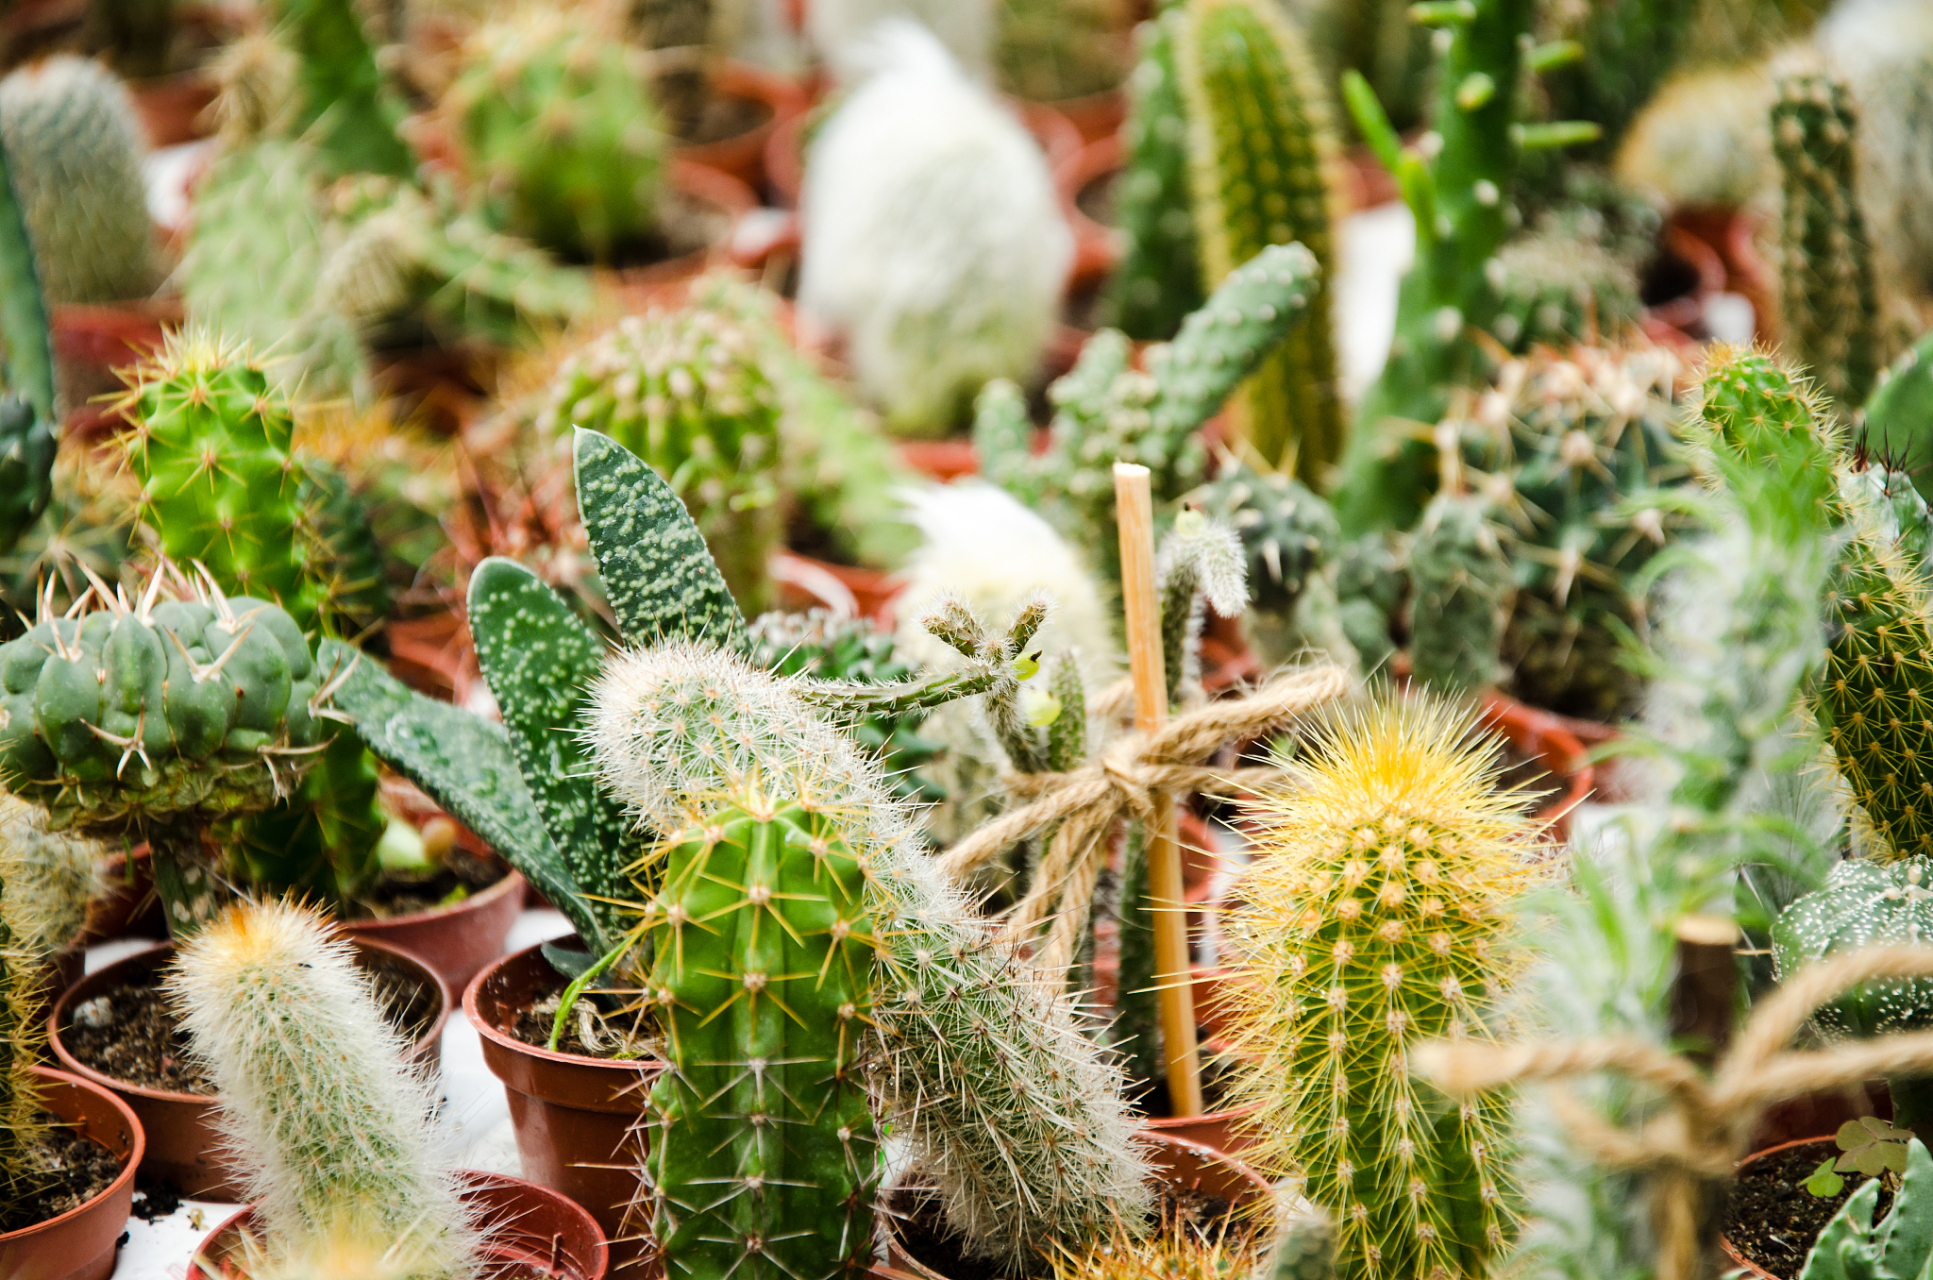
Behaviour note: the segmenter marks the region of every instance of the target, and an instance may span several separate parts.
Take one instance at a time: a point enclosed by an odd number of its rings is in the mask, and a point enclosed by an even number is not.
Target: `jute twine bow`
[[[1686,1060],[1636,1038],[1606,1038],[1548,1045],[1432,1044],[1418,1052],[1417,1069],[1451,1095],[1467,1095],[1527,1081],[1553,1082],[1608,1071],[1658,1089],[1667,1103],[1663,1112],[1635,1130],[1617,1129],[1562,1085],[1551,1089],[1553,1109],[1581,1148],[1599,1163],[1651,1174],[1651,1212],[1657,1243],[1656,1280],[1700,1280],[1721,1270],[1715,1247],[1724,1187],[1763,1113],[1774,1104],[1806,1094],[1861,1084],[1874,1077],[1933,1073],[1933,1031],[1910,1032],[1811,1050],[1785,1048],[1818,1007],[1865,983],[1884,979],[1933,977],[1933,948],[1894,946],[1865,949],[1807,968],[1759,1004],[1709,1077]]]
[[[1053,833],[1025,898],[1010,911],[1004,927],[1016,938],[1025,937],[1058,908],[1054,926],[1039,957],[1050,973],[1070,965],[1116,823],[1125,817],[1151,818],[1156,794],[1195,791],[1239,792],[1283,778],[1279,768],[1214,769],[1199,763],[1226,744],[1252,738],[1302,712],[1346,694],[1352,682],[1340,667],[1320,666],[1285,674],[1247,697],[1218,701],[1177,716],[1151,737],[1133,732],[1114,742],[1098,759],[1072,772],[1014,775],[1007,779],[1011,791],[1031,801],[980,828],[944,853],[940,866],[950,877],[961,878],[1022,840],[1053,827]]]

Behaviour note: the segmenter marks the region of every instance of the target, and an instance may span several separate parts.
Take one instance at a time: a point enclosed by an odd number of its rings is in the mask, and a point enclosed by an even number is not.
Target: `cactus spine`
[[[1177,33],[1176,62],[1188,112],[1190,173],[1204,281],[1212,287],[1267,246],[1299,242],[1313,255],[1318,271],[1307,306],[1313,321],[1296,326],[1245,384],[1235,403],[1235,435],[1247,441],[1265,463],[1320,487],[1343,450],[1345,427],[1330,317],[1332,258],[1331,199],[1325,171],[1334,148],[1319,85],[1299,39],[1274,8],[1260,0],[1188,0]]]
[[[1134,339],[1154,341],[1172,337],[1188,313],[1198,308],[1204,299],[1195,222],[1190,205],[1186,109],[1175,61],[1175,32],[1183,17],[1179,6],[1171,6],[1150,19],[1140,34],[1140,60],[1129,82],[1130,106],[1125,129],[1126,163],[1118,188],[1118,221],[1127,243],[1123,259],[1110,281],[1105,306],[1106,319]]]
[[[0,130],[12,163],[12,177],[31,233],[45,295],[55,304],[111,302],[146,297],[156,285],[154,244],[141,168],[144,145],[133,103],[125,87],[109,70],[91,59],[60,55],[16,70],[0,81]]]
[[[1520,843],[1527,830],[1514,796],[1496,791],[1494,749],[1452,704],[1413,698],[1346,711],[1305,743],[1296,789],[1258,802],[1256,815],[1269,825],[1242,885],[1244,904],[1235,917],[1238,1029],[1232,1038],[1243,1063],[1234,1097],[1258,1104],[1259,1157],[1268,1165],[1303,1172],[1308,1199],[1335,1216],[1338,1274],[1348,1277],[1479,1277],[1512,1226],[1503,1103],[1494,1097],[1458,1106],[1423,1086],[1408,1070],[1411,1049],[1429,1039],[1485,1037],[1485,1004],[1496,999],[1514,967],[1512,900],[1528,883]]]
[[[1787,346],[1841,410],[1848,413],[1864,403],[1886,361],[1878,294],[1871,249],[1856,189],[1857,116],[1844,85],[1822,76],[1795,76],[1782,80],[1770,116],[1774,150],[1781,168],[1784,204],[1781,228],[1783,317]]]
[[[403,114],[402,105],[387,91],[353,0],[274,0],[275,15],[300,59],[300,108],[294,124],[304,131],[316,125],[317,143],[330,168],[338,174],[379,173],[408,178],[415,170],[414,158],[398,136],[396,126]]]
[[[1426,510],[1410,548],[1412,662],[1415,679],[1443,693],[1472,692],[1494,686],[1499,674],[1498,657],[1512,593],[1511,567],[1496,531],[1487,520],[1487,504],[1478,497],[1439,493]]]
[[[183,947],[167,986],[196,1055],[205,1063],[222,1102],[221,1119],[265,1228],[264,1263],[248,1272],[257,1279],[360,1275],[386,1280],[455,1280],[470,1275],[471,1235],[450,1176],[436,1159],[430,1092],[406,1064],[407,1044],[385,1020],[349,944],[308,910],[285,902],[240,902]]]

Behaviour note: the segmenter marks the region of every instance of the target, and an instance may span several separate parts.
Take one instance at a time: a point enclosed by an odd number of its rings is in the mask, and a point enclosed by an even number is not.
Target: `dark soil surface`
[[[953,1280],[1051,1280],[1052,1267],[1046,1262],[1018,1271],[1002,1263],[961,1254],[959,1243],[942,1219],[938,1197],[926,1192],[901,1190],[889,1197],[889,1211],[895,1215],[894,1229],[901,1249],[926,1267]],[[1150,1221],[1160,1230],[1170,1233],[1186,1230],[1208,1241],[1243,1230],[1243,1225],[1231,1221],[1237,1209],[1233,1202],[1195,1190],[1171,1187]]]
[[[150,1223],[173,1213],[181,1206],[182,1198],[178,1189],[169,1180],[162,1178],[153,1179],[138,1175],[131,1210],[132,1215]]]
[[[772,117],[772,111],[766,104],[752,99],[716,94],[707,99],[697,124],[680,141],[688,145],[701,145],[741,137],[759,127]]]
[[[177,1022],[162,993],[163,971],[155,970],[111,988],[71,1010],[68,1024],[59,1032],[63,1044],[78,1061],[114,1079],[154,1089],[208,1097],[216,1092],[188,1051],[188,1038]],[[364,959],[389,1020],[413,1044],[429,1030],[440,1008],[436,989],[400,961],[368,954]]]
[[[1752,1164],[1733,1181],[1723,1216],[1723,1234],[1740,1253],[1770,1273],[1785,1280],[1796,1280],[1819,1233],[1864,1180],[1857,1174],[1847,1176],[1844,1189],[1839,1196],[1823,1198],[1812,1195],[1803,1185],[1827,1155],[1837,1155],[1837,1147],[1829,1141],[1790,1149]],[[1891,1193],[1881,1189],[1875,1220],[1886,1212],[1891,1202]]]
[[[656,1056],[655,1049],[634,1015],[597,1012],[591,1000],[580,999],[558,1042],[558,1052],[610,1061],[632,1061]],[[569,982],[558,974],[553,987],[540,999],[518,1010],[506,1031],[524,1044],[546,1049],[562,992]]]
[[[47,1179],[40,1192],[23,1197],[9,1212],[0,1209],[0,1234],[33,1226],[73,1210],[102,1193],[121,1173],[122,1163],[108,1149],[61,1122],[51,1115],[43,1117],[51,1127],[43,1140],[33,1145],[29,1161]]]
[[[1549,771],[1540,757],[1523,754],[1513,745],[1506,745],[1503,750],[1503,768],[1498,782],[1501,788],[1519,787],[1526,811],[1535,812],[1562,795],[1566,789],[1564,781]]]
[[[1085,184],[1076,194],[1076,204],[1080,211],[1095,222],[1103,226],[1114,226],[1116,214],[1116,189],[1120,175],[1117,171],[1098,176]]]
[[[453,904],[493,886],[509,874],[508,865],[495,858],[478,856],[460,848],[452,849],[436,871],[420,874],[385,872],[366,896],[349,905],[344,914],[351,919],[384,919],[426,911]]]

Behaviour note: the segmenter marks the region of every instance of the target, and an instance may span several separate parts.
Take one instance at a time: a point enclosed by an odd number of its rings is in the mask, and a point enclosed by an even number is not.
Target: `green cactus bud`
[[[755,341],[748,329],[711,308],[689,308],[628,318],[566,360],[550,384],[541,424],[556,432],[575,426],[605,433],[660,472],[689,508],[734,594],[748,614],[764,609],[773,593],[766,562],[779,546],[780,399],[761,367]]]
[[[1869,1179],[1844,1202],[1816,1239],[1797,1280],[1907,1280],[1924,1274],[1933,1263],[1933,1240],[1924,1228],[1930,1212],[1927,1200],[1933,1193],[1933,1160],[1923,1142],[1916,1137],[1908,1143],[1907,1162],[1887,1212],[1875,1223],[1874,1217],[1878,1196],[1886,1187],[1880,1178]]]
[[[1414,1046],[1439,1037],[1487,1038],[1486,1013],[1515,967],[1513,902],[1532,877],[1518,844],[1528,829],[1516,796],[1496,789],[1498,758],[1492,741],[1472,734],[1471,713],[1430,698],[1408,698],[1342,712],[1298,749],[1296,788],[1257,801],[1253,815],[1265,824],[1230,924],[1236,980],[1230,987],[1238,1077],[1231,1104],[1255,1104],[1259,1144],[1246,1155],[1268,1169],[1295,1169],[1306,1177],[1304,1194],[1336,1223],[1336,1272],[1345,1277],[1479,1277],[1501,1249],[1512,1225],[1503,1099],[1491,1096],[1457,1105],[1426,1087],[1405,1066]]]
[[[57,305],[113,302],[146,297],[157,283],[153,233],[141,170],[145,146],[132,98],[114,74],[92,59],[61,55],[18,68],[0,82],[0,137],[5,139],[15,190],[31,233],[42,286],[49,301]]]
[[[1190,0],[1176,33],[1176,63],[1189,120],[1189,169],[1204,281],[1213,285],[1268,246],[1299,243],[1313,256],[1317,272],[1306,306],[1314,321],[1295,327],[1249,378],[1231,407],[1235,438],[1246,441],[1266,464],[1320,486],[1342,451],[1346,430],[1330,316],[1333,229],[1327,168],[1335,151],[1322,90],[1298,36],[1274,8],[1260,0]]]
[[[506,226],[566,255],[606,259],[656,228],[665,143],[659,114],[638,71],[638,51],[573,14],[532,6],[478,29],[464,44],[459,75],[442,101],[475,180],[500,204]]]
[[[1512,594],[1512,567],[1488,515],[1489,507],[1482,499],[1444,494],[1431,501],[1410,548],[1412,670],[1414,678],[1430,688],[1447,693],[1471,692],[1494,686],[1500,673],[1499,654]]]
[[[1171,705],[1186,701],[1200,683],[1199,642],[1206,609],[1211,608],[1224,617],[1239,618],[1247,605],[1248,593],[1242,544],[1229,525],[1210,521],[1195,510],[1181,511],[1159,549],[1156,568],[1167,695]]]
[[[1104,304],[1104,320],[1138,340],[1165,340],[1173,336],[1186,316],[1204,301],[1194,218],[1190,207],[1186,108],[1175,63],[1175,33],[1182,19],[1179,5],[1158,13],[1140,32],[1139,62],[1129,82],[1130,104],[1125,130],[1126,163],[1117,186],[1117,219],[1127,245],[1121,262],[1111,279]]]
[[[662,886],[647,907],[646,930],[654,958],[645,989],[657,1007],[669,1066],[650,1091],[651,1137],[647,1166],[655,1237],[670,1275],[705,1280],[828,1280],[864,1266],[871,1256],[873,1201],[880,1174],[877,1138],[860,1064],[868,1042],[878,933],[865,905],[865,870],[842,836],[838,815],[792,793],[791,780],[779,775],[762,780],[774,793],[753,792],[701,812],[663,849]]]
[[[1784,260],[1782,307],[1787,346],[1817,380],[1821,391],[1847,414],[1865,402],[1888,358],[1871,251],[1855,183],[1857,117],[1844,85],[1822,76],[1793,76],[1782,80],[1770,116],[1774,151],[1781,169],[1784,195],[1781,247]]]
[[[450,1171],[437,1159],[433,1098],[407,1063],[408,1045],[384,1017],[349,942],[308,909],[279,901],[239,904],[183,946],[167,985],[195,1055],[206,1067],[221,1101],[220,1118],[265,1236],[247,1273],[263,1280],[290,1280],[312,1274],[363,1275],[385,1280],[456,1280],[472,1274],[473,1235]]]
[[[404,112],[403,105],[386,89],[353,0],[274,0],[273,8],[279,26],[300,58],[300,108],[295,120],[297,128],[311,130],[330,168],[337,173],[382,173],[406,178],[414,172],[415,160],[395,129]]]

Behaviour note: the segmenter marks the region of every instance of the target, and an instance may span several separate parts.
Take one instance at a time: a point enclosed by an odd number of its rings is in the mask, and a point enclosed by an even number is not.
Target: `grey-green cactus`
[[[1908,1143],[1906,1167],[1886,1213],[1874,1222],[1878,1195],[1885,1189],[1880,1178],[1867,1179],[1838,1210],[1817,1237],[1797,1280],[1911,1280],[1924,1274],[1933,1262],[1933,1238],[1925,1228],[1930,1216],[1926,1198],[1933,1194],[1933,1160],[1923,1142],[1917,1137]]]
[[[1336,556],[1340,535],[1335,515],[1327,503],[1296,480],[1279,472],[1261,471],[1229,457],[1215,480],[1194,492],[1190,497],[1207,513],[1228,523],[1240,538],[1247,564],[1247,580],[1254,610],[1284,625],[1291,620],[1306,587]]]
[[[1441,493],[1425,510],[1410,549],[1409,574],[1412,590],[1410,628],[1413,678],[1445,694],[1470,692],[1494,686],[1500,674],[1498,655],[1512,594],[1511,567],[1496,529],[1490,521],[1488,504],[1479,497]]]
[[[1199,654],[1200,633],[1208,608],[1227,618],[1239,618],[1248,603],[1244,547],[1232,528],[1194,511],[1183,510],[1159,546],[1156,569],[1167,696],[1170,704],[1180,704],[1199,696],[1200,667]]]
[[[1180,6],[1172,6],[1157,14],[1139,33],[1139,62],[1129,82],[1130,106],[1124,133],[1126,160],[1117,191],[1117,217],[1126,241],[1123,260],[1109,282],[1103,318],[1137,340],[1160,341],[1173,337],[1186,315],[1199,307],[1205,296],[1199,269],[1195,223],[1189,200],[1187,150],[1187,116],[1175,63],[1175,32],[1181,20]]]

